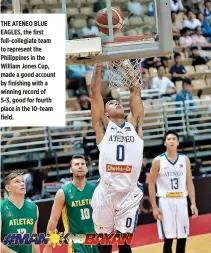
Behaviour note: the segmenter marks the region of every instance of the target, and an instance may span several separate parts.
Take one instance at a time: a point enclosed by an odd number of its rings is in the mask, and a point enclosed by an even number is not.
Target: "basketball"
[[[96,24],[99,30],[103,33],[107,35],[109,35],[108,21],[108,17],[107,8],[105,8],[103,9],[97,13],[96,20]],[[122,12],[119,9],[115,8],[111,8],[112,10],[112,14],[113,32],[114,34],[121,30],[124,22],[124,16]]]

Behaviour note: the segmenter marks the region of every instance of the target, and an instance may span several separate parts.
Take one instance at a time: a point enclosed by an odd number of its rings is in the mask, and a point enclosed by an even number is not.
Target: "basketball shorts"
[[[158,205],[161,211],[163,216],[161,221],[157,221],[159,238],[161,239],[166,238],[187,238],[187,237],[189,233],[189,220],[187,203],[187,199],[185,198],[164,198],[160,197],[158,201]]]
[[[105,233],[109,234],[115,231],[118,231],[122,233],[133,233],[135,230],[137,222],[139,211],[139,205],[141,200],[143,196],[143,192],[141,188],[137,186],[129,192],[107,192],[105,188],[100,184],[99,184],[95,190],[93,195],[91,204],[93,211],[92,216],[95,228],[96,233]]]

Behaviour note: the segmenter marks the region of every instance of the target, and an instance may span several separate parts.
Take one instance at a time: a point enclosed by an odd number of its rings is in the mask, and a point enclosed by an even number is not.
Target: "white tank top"
[[[98,146],[100,152],[99,159],[99,171],[101,179],[100,181],[103,186],[109,191],[117,191],[124,192],[129,191],[137,185],[138,180],[140,173],[142,165],[143,155],[143,140],[139,137],[132,124],[125,122],[121,127],[117,126],[113,121],[109,121],[105,134],[102,141]]]
[[[157,186],[157,196],[160,197],[186,197],[187,195],[186,173],[186,164],[185,157],[183,154],[179,153],[177,155],[177,160],[173,163],[169,161],[165,153],[164,153],[160,155],[160,169],[156,184]]]

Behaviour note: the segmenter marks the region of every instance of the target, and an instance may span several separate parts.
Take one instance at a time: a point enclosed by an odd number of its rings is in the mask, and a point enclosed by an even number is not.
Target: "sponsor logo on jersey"
[[[19,219],[11,219],[9,223],[9,226],[25,225],[32,225],[34,224],[34,220],[31,218],[32,219],[26,218],[21,218]]]
[[[166,195],[166,197],[183,197],[183,192],[167,192]]]
[[[10,213],[9,211],[7,214],[8,217],[11,217],[12,215],[11,211]]]
[[[111,172],[126,173],[131,173],[132,169],[132,166],[130,165],[118,165],[106,164],[106,172]]]
[[[178,167],[183,168],[183,164],[179,164],[181,165]]]
[[[125,127],[125,131],[128,132],[126,131],[131,131],[131,128],[129,127]]]

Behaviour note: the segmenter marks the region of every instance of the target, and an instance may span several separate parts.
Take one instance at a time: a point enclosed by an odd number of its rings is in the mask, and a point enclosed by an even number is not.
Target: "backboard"
[[[103,62],[126,59],[144,58],[169,55],[173,53],[172,27],[171,24],[171,13],[169,0],[156,0],[152,1],[148,0],[141,2],[140,15],[132,15],[129,11],[125,11],[125,17],[123,29],[120,33],[113,35],[111,15],[111,7],[117,7],[122,9],[123,11],[129,8],[128,6],[128,2],[124,0],[115,0],[117,1],[106,0],[108,12],[109,36],[101,34],[94,39],[97,45],[93,51],[89,51],[86,45],[88,40],[93,40],[92,38],[88,39],[72,40],[66,40],[66,46],[67,64],[86,64],[87,62],[90,64],[99,61]],[[89,57],[78,60],[79,52],[85,51],[89,52],[93,52]],[[154,15],[150,16],[149,8],[154,9]],[[77,50],[73,52],[73,45],[76,45]],[[140,3],[140,1],[135,1],[132,2]]]

